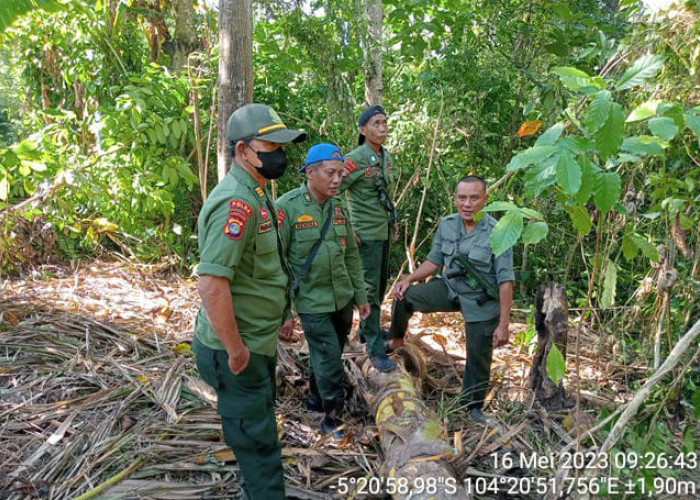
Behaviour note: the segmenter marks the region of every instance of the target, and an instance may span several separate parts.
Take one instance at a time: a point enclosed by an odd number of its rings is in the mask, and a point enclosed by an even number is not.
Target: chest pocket
[[[307,242],[309,241],[314,242],[320,238],[320,230],[317,226],[313,228],[301,229],[295,231],[294,237],[297,241],[302,242]]]
[[[480,248],[473,248],[468,255],[469,260],[477,269],[483,273],[491,273],[491,261],[493,253],[490,249]]]
[[[447,257],[451,256],[455,254],[456,247],[456,243],[455,241],[447,240],[443,240],[441,250],[445,257]]]
[[[255,249],[254,278],[260,278],[271,277],[281,272],[281,263],[278,253],[276,231],[272,230],[261,234],[256,234]]]

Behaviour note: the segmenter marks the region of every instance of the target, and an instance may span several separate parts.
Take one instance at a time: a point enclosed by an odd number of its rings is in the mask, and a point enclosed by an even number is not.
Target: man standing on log
[[[488,201],[486,182],[481,177],[470,175],[459,180],[454,197],[458,212],[443,218],[438,226],[431,251],[421,266],[395,286],[393,293],[394,301],[389,347],[395,349],[403,345],[408,323],[413,312],[445,312],[462,310],[465,320],[467,356],[462,392],[462,401],[469,409],[469,415],[475,422],[484,423],[488,422],[482,410],[489,382],[493,348],[508,344],[510,316],[513,298],[514,278],[511,248],[496,258],[491,248],[490,235],[497,221],[486,213],[478,222],[475,217]],[[411,287],[412,282],[425,280],[443,266],[446,268],[445,277],[435,278],[426,283]]]
[[[343,179],[344,158],[340,149],[334,144],[323,143],[312,146],[308,152],[305,166],[298,171],[306,173],[307,181],[298,188],[287,193],[278,200],[281,237],[293,276],[292,287],[295,308],[299,316],[310,350],[310,396],[308,402],[309,409],[325,412],[320,428],[324,434],[333,433],[335,437],[342,437],[342,431],[338,430],[345,402],[344,373],[342,354],[353,320],[353,306],[357,306],[361,318],[366,318],[370,311],[365,289],[360,257],[353,230],[348,220],[346,207],[340,198],[335,197]],[[284,324],[283,331],[291,331],[293,319]]]
[[[396,368],[396,363],[386,355],[384,345],[384,340],[380,326],[381,313],[380,306],[387,288],[389,265],[389,244],[390,232],[394,239],[398,236],[396,223],[398,216],[390,195],[394,180],[394,165],[392,157],[383,145],[387,138],[388,126],[386,113],[381,106],[369,106],[362,113],[358,122],[360,126],[359,146],[348,154],[345,165],[345,178],[340,189],[345,192],[352,223],[360,248],[365,284],[371,310],[369,317],[361,323],[361,336],[365,339],[369,356],[376,369],[386,372]]]
[[[244,480],[244,491],[254,500],[285,499],[285,494],[280,442],[278,438],[275,411],[275,377],[277,341],[282,321],[289,307],[288,274],[279,238],[277,213],[267,188],[268,180],[280,177],[286,169],[287,160],[282,144],[302,141],[307,136],[303,131],[288,129],[274,110],[266,105],[251,103],[236,110],[228,120],[226,134],[233,158],[233,164],[228,174],[214,189],[202,208],[198,219],[200,259],[197,269],[202,306],[196,319],[193,346],[199,371],[203,379],[216,390],[225,440],[234,452]]]

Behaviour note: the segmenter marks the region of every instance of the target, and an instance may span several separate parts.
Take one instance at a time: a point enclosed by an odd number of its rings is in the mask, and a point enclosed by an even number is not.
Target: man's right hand
[[[243,345],[242,348],[233,353],[229,353],[229,358],[228,362],[231,372],[236,375],[240,374],[247,366],[249,362],[250,358],[250,352],[247,346]]]
[[[396,284],[394,288],[392,293],[392,297],[399,300],[404,299],[405,293],[411,285],[411,281],[407,278]]]

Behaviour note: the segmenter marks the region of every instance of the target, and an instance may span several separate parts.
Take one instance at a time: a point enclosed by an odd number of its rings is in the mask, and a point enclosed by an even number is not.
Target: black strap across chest
[[[333,217],[330,211],[332,203],[331,204],[329,199],[328,204],[328,216],[322,227],[319,240],[316,241],[311,249],[307,258],[300,269],[298,274],[292,282],[292,290],[293,296],[297,294],[301,285],[301,283],[307,274],[313,261],[317,254],[328,230],[331,220]]]

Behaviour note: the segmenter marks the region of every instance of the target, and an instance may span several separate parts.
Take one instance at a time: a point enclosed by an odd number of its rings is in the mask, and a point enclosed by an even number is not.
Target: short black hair
[[[482,177],[477,175],[470,175],[472,174],[465,176],[458,181],[457,185],[461,184],[462,183],[466,183],[477,182],[481,184],[485,193],[487,190],[487,184],[486,180]]]
[[[305,167],[304,171],[308,168],[316,169],[317,168],[321,167],[326,160],[320,160],[322,161],[317,161],[309,164]]]
[[[255,138],[251,136],[249,136],[236,140],[238,141],[229,141],[228,144],[228,153],[230,158],[233,158],[235,155],[235,147],[237,143],[237,142],[242,141],[247,145]]]

